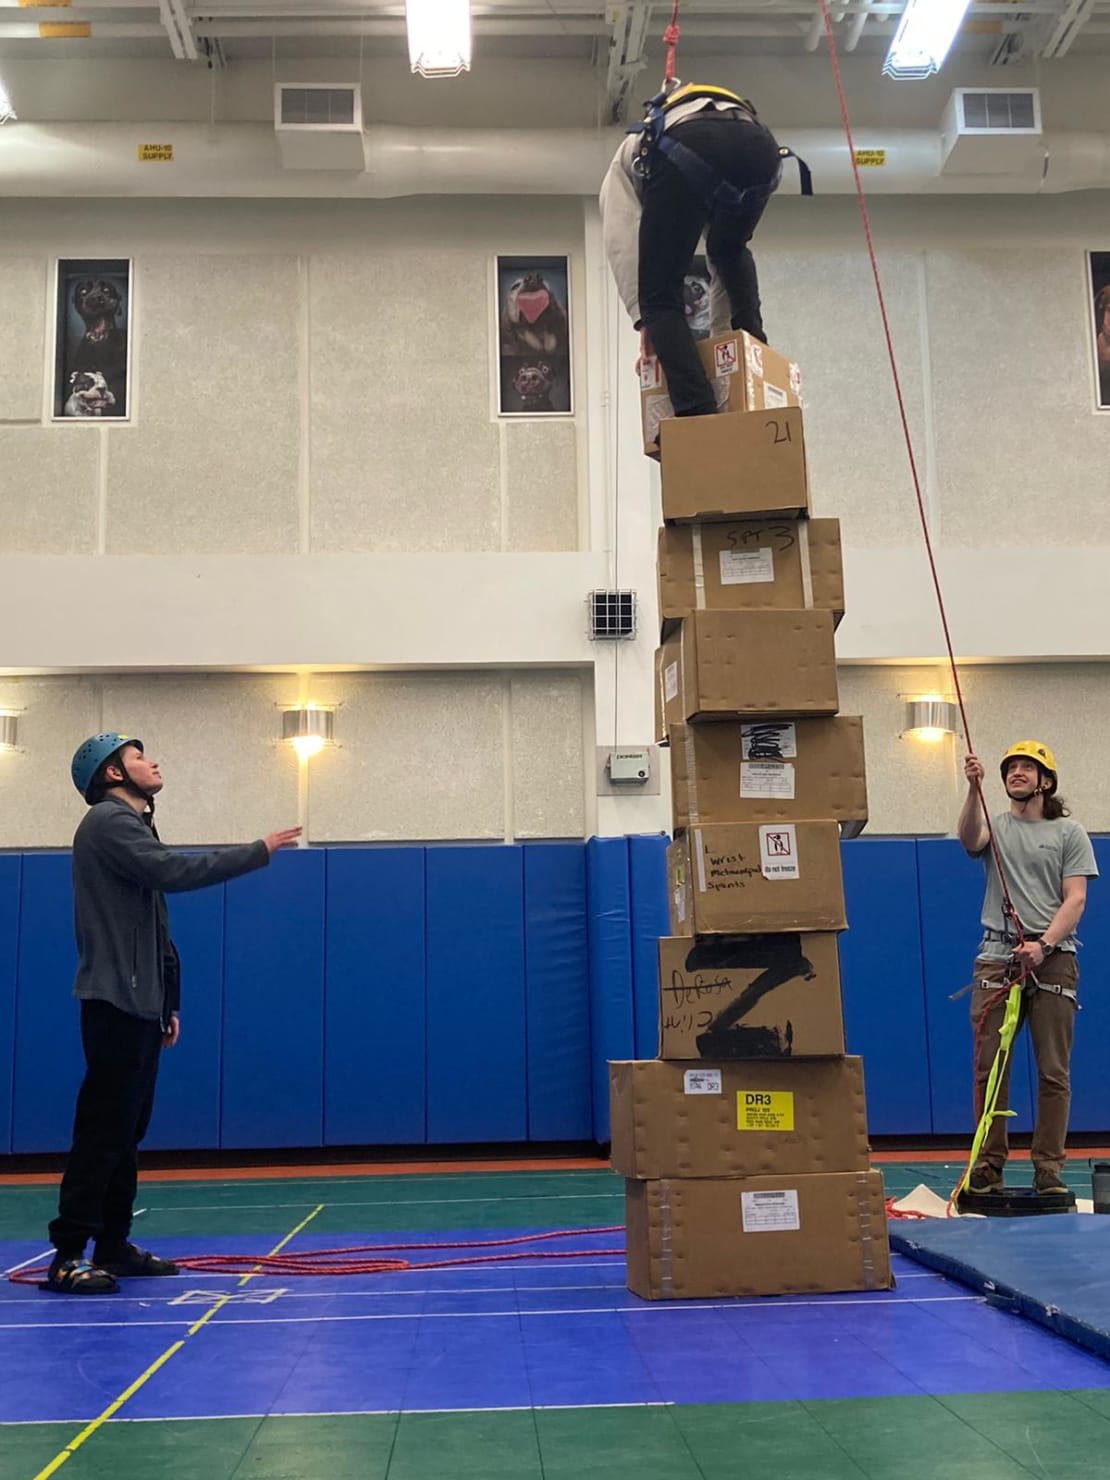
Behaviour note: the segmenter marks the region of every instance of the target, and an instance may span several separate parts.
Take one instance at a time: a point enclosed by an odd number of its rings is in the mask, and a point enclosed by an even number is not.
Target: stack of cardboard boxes
[[[861,1061],[845,1055],[836,933],[847,926],[838,843],[865,826],[867,807],[861,720],[840,714],[833,634],[845,607],[838,520],[810,518],[798,367],[745,334],[733,332],[699,346],[725,415],[675,420],[653,364],[648,365],[642,393],[645,452],[661,455],[663,514],[658,567],[662,644],[656,656],[656,739],[670,747],[674,839],[667,856],[672,935],[659,941],[660,1057],[611,1064],[612,1162],[625,1179],[629,1288],[646,1299],[888,1288],[891,1282],[882,1179],[870,1169]]]

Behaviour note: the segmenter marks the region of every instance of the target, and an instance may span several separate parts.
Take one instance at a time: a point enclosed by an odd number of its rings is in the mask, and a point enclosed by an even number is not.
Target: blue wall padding
[[[594,838],[587,845],[587,875],[591,997],[593,1132],[595,1140],[606,1143],[609,1138],[609,1061],[635,1057],[635,1040],[631,946],[631,907],[628,838]]]
[[[666,881],[666,851],[670,839],[664,835],[642,835],[629,837],[629,853],[635,1053],[636,1058],[655,1058],[658,1052],[659,999],[658,982],[658,939],[669,934],[669,916]]]
[[[914,840],[854,840],[841,845],[849,930],[839,938],[847,1051],[863,1056],[869,1130],[876,1135],[910,1133],[930,1125],[930,1084],[926,1034],[922,963],[918,943],[917,858]]]
[[[427,849],[427,968],[428,1140],[434,1143],[515,1141],[527,1138],[527,1111],[524,949],[523,851],[521,847],[447,846]]]
[[[73,940],[73,917],[70,855],[60,854],[27,854],[23,860],[19,931],[12,1127],[12,1151],[18,1153],[65,1150],[69,1147],[76,1092],[84,1072],[77,1003],[71,998],[77,956]]]
[[[586,896],[586,854],[579,843],[537,843],[524,846],[524,900],[527,1024],[528,1139],[533,1141],[588,1140],[592,1135],[590,1072],[590,990]]]
[[[932,1128],[936,1134],[968,1134],[973,1127],[972,1039],[969,994],[954,1002],[948,998],[972,980],[975,952],[982,934],[979,920],[984,888],[984,871],[981,862],[968,857],[956,839],[928,839],[917,843],[921,916],[920,935],[924,971],[926,1016],[931,1074]],[[1015,1048],[1011,1076],[1010,1107],[1018,1113],[1008,1122],[1011,1130],[1028,1131],[1032,1124],[1027,1034],[1023,1033]]]
[[[168,901],[172,935],[181,957],[182,973],[181,1037],[177,1045],[162,1054],[153,1118],[146,1144],[153,1149],[209,1148],[219,1144],[221,1029],[223,1010],[224,888],[218,887],[171,896]]]
[[[1107,1047],[1110,1042],[1110,910],[1106,909],[1105,896],[1110,887],[1110,839],[1097,837],[1093,841],[1100,878],[1089,881],[1087,909],[1077,931],[1082,947],[1079,955],[1080,969],[1079,1000],[1082,1005],[1076,1020],[1072,1064],[1073,1093],[1070,1122],[1072,1130],[1101,1132],[1107,1129],[1110,1118],[1107,1090]]]
[[[12,1081],[14,1056],[21,874],[22,860],[19,855],[0,856],[0,1155],[11,1152]]]
[[[323,1025],[325,852],[305,849],[276,853],[269,867],[226,885],[225,968],[221,1119],[222,1147],[312,1147],[323,1143]]]
[[[608,1061],[655,1053],[658,935],[667,931],[663,837],[622,837],[561,844],[310,849],[281,853],[268,869],[215,889],[170,898],[171,922],[184,963],[182,1042],[164,1057],[149,1146],[168,1149],[489,1142],[608,1140]],[[982,870],[953,840],[857,839],[842,846],[850,930],[840,938],[848,1048],[864,1056],[871,1132],[877,1135],[969,1135],[972,1129],[969,999],[948,1000],[971,976],[983,886]],[[60,1152],[68,1148],[75,1095],[83,1070],[76,1002],[69,854],[0,855],[0,1152]],[[1104,1058],[1110,1031],[1110,915],[1097,880],[1081,928],[1081,1001],[1073,1056],[1073,1130],[1110,1133]],[[1027,1034],[1015,1056],[1015,1129],[1031,1127],[1031,1083]],[[1096,838],[1096,857],[1110,877],[1110,838]]]
[[[325,1100],[323,1137],[328,1145],[415,1144],[425,1141],[426,1083],[425,849],[418,847],[385,847],[378,849],[335,849],[327,853],[326,936]]]

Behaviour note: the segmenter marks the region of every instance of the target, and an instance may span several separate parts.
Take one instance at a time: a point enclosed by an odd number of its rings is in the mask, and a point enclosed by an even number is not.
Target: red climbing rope
[[[673,4],[670,22],[665,29],[663,39],[666,50],[664,74],[664,84],[672,82],[675,76],[676,53],[680,35],[680,29],[678,24],[679,0],[673,0]]]
[[[603,1227],[560,1230],[508,1238],[479,1241],[440,1241],[432,1243],[377,1244],[298,1252],[290,1251],[264,1255],[224,1254],[191,1256],[174,1260],[180,1269],[196,1273],[240,1275],[250,1273],[303,1277],[338,1276],[405,1272],[504,1263],[534,1259],[570,1259],[594,1256],[624,1256],[625,1248],[590,1248],[507,1252],[413,1262],[403,1259],[381,1258],[383,1254],[446,1250],[501,1249],[575,1237],[624,1233],[623,1225]],[[46,1276],[48,1265],[16,1271],[8,1276],[10,1282],[35,1285]]]
[[[916,458],[913,447],[904,397],[876,255],[868,207],[857,160],[852,129],[828,0],[819,0],[833,75],[855,183],[857,197],[880,313],[915,495],[959,711],[969,752],[974,753],[961,683],[939,576]],[[981,782],[976,782],[976,788],[992,854],[1000,881],[1004,911],[1019,944],[1025,939],[1010,893]]]

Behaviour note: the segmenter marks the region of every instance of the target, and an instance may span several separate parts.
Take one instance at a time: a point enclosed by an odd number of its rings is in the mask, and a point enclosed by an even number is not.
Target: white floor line
[[[6,1277],[30,1266],[52,1257],[54,1252],[52,1246],[39,1253],[3,1271],[2,1277]]]
[[[563,1200],[580,1201],[599,1200],[614,1201],[622,1196],[622,1189],[616,1188],[609,1192],[594,1194],[538,1194],[489,1198],[452,1198],[337,1201],[327,1199],[328,1210],[339,1207],[386,1207],[419,1206],[438,1207],[448,1205],[482,1205],[523,1202],[537,1204]],[[247,1210],[292,1210],[315,1206],[317,1199],[271,1204],[244,1204],[240,1203],[189,1205],[151,1205],[147,1211],[154,1213],[173,1213],[199,1211],[211,1213],[220,1212],[234,1213]]]
[[[588,1315],[611,1316],[659,1316],[709,1310],[780,1309],[822,1306],[870,1305],[874,1308],[915,1309],[922,1305],[938,1303],[983,1303],[983,1297],[976,1295],[928,1297],[918,1300],[883,1299],[884,1291],[858,1297],[796,1300],[778,1298],[770,1300],[665,1303],[633,1306],[576,1307],[533,1310],[513,1310],[477,1312],[415,1312],[247,1318],[237,1317],[214,1319],[208,1327],[213,1330],[234,1326],[384,1322],[482,1320],[505,1319],[517,1320]],[[0,1322],[0,1330],[30,1330],[79,1329],[86,1330],[161,1327],[174,1329],[191,1323],[191,1317],[182,1321],[164,1320],[100,1321]]]
[[[649,1408],[675,1407],[673,1400],[652,1400],[643,1402],[521,1405],[500,1405],[442,1409],[329,1410],[288,1412],[271,1410],[250,1413],[170,1415],[150,1417],[114,1417],[106,1422],[113,1425],[155,1423],[159,1424],[278,1419],[300,1419],[358,1417],[401,1417],[410,1415],[445,1414],[477,1414],[501,1412],[561,1411]],[[0,1420],[0,1429],[22,1426],[74,1425],[82,1420],[66,1419]]]

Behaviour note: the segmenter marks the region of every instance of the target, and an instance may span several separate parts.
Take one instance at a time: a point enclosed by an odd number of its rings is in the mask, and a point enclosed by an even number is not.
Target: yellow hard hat
[[[1022,740],[1011,745],[1002,758],[1000,769],[1003,779],[1005,779],[1008,761],[1012,758],[1021,757],[1033,760],[1044,770],[1050,774],[1052,783],[1050,792],[1055,790],[1058,779],[1057,764],[1053,753],[1044,743],[1034,740]]]

